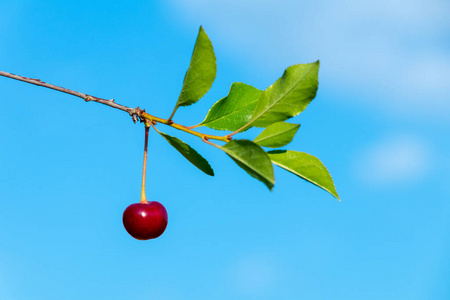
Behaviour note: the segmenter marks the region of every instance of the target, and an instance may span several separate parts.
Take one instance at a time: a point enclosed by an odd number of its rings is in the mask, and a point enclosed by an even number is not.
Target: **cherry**
[[[157,238],[165,231],[168,221],[168,217],[167,212],[164,206],[158,202],[154,201],[144,203],[136,203],[132,204],[126,208],[123,214],[123,223],[126,230],[131,236],[139,240],[145,240]]]
[[[143,171],[141,191],[141,202],[132,204],[126,208],[123,214],[123,223],[126,230],[131,236],[139,240],[145,240],[157,238],[165,231],[168,221],[168,217],[167,212],[163,205],[156,201],[148,202],[146,198],[145,191],[146,166],[149,128],[152,123],[145,121],[145,135],[144,154]]]

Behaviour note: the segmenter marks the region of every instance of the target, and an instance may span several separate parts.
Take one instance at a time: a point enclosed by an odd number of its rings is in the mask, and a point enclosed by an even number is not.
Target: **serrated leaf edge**
[[[250,169],[256,173],[260,173],[253,168],[248,166],[248,164],[244,163],[245,162],[240,159],[238,159],[230,155],[223,146],[219,146],[230,158],[235,159],[239,161],[245,165]],[[268,188],[272,191],[273,188],[275,184],[275,178],[273,178],[273,182],[269,180],[269,181],[272,185],[272,186]],[[270,161],[272,162],[269,155],[261,148],[266,154],[269,158]],[[260,147],[259,144],[258,146]]]
[[[341,201],[337,192],[338,191],[334,192],[337,194],[335,194],[331,191],[313,180],[308,179],[303,176],[302,176],[295,171],[283,165],[277,163],[272,160],[271,160],[274,165],[276,165],[281,168],[287,170],[293,174],[307,181],[328,192],[340,201]],[[332,180],[333,187],[336,189],[333,178],[332,177],[330,173],[323,163],[316,157],[310,154],[303,152],[299,152],[302,153],[303,153],[313,157],[319,160],[319,161],[324,167]],[[273,150],[276,151],[281,151],[279,150]],[[291,150],[289,151],[293,151],[295,150]]]
[[[294,127],[290,129],[283,131],[279,132],[275,135],[273,135],[257,141],[257,137],[258,139],[259,135],[252,141],[254,142],[260,146],[265,147],[271,148],[273,147],[263,146],[257,143],[268,139],[273,137],[277,135],[281,135],[281,134],[294,130],[297,132],[300,127],[300,124],[297,124],[285,122],[277,122],[270,125],[272,125],[278,123],[286,123],[290,124],[297,125],[297,127]],[[259,134],[261,135],[264,131]],[[290,142],[289,143],[291,142],[293,138],[292,138]],[[267,129],[267,128],[268,127],[264,128]],[[286,143],[285,145],[287,145]],[[281,145],[280,147],[282,147]],[[295,137],[295,134],[294,135]]]
[[[274,106],[280,102],[278,101],[273,103],[266,109],[266,110],[250,120],[249,125],[254,123],[256,121],[269,110]],[[310,69],[307,73],[302,76],[301,80],[291,88],[283,94],[283,96],[278,98],[284,98],[285,95],[292,91],[295,87],[302,82],[307,75],[309,75],[313,68],[310,68]],[[288,70],[289,69],[300,64],[295,64],[297,65],[288,66],[290,67],[286,68],[282,76],[265,90],[261,95],[260,98],[263,97],[264,93],[268,90],[286,74]],[[301,111],[290,117],[291,118],[296,116],[300,114],[302,111]],[[312,65],[317,63],[320,64],[319,60],[315,61],[317,62],[310,63],[308,63]],[[258,127],[261,128],[266,126],[259,126],[255,125],[254,127]],[[316,88],[316,93],[312,99],[314,99],[317,93],[317,89]]]
[[[224,97],[215,102],[208,111],[205,118],[202,122],[197,125],[194,126],[198,127],[201,126],[205,126],[211,128],[206,124],[214,122],[232,114],[236,112],[234,111],[233,111],[218,118],[214,119],[214,120],[207,123],[205,123],[206,120],[210,112],[216,105],[216,104],[229,96],[230,96],[231,90],[233,85],[237,83],[240,83],[254,88],[260,91],[261,91],[261,95],[264,91],[258,89],[248,84],[241,82],[234,82],[230,88],[230,89],[227,95]],[[229,131],[231,130],[225,129],[213,128],[213,129],[221,131]],[[256,105],[258,101],[256,101],[255,107]],[[245,107],[249,106],[250,105],[246,105]]]
[[[194,47],[189,64],[188,69],[185,74],[184,76],[182,88],[175,107],[175,110],[180,107],[184,107],[189,106],[196,103],[197,102],[205,96],[211,88],[214,82],[217,75],[217,58],[214,51],[214,46],[213,48],[212,42],[208,35],[204,29],[203,26],[200,26],[196,41],[194,45]],[[179,104],[179,101],[182,96],[184,90],[183,90],[185,83],[185,81],[188,75],[191,71],[192,58],[195,52],[195,51],[197,44],[198,37],[200,34],[200,32],[203,32],[206,36],[211,45],[213,51],[212,51],[214,59],[215,72],[213,80],[207,91],[198,99],[194,100],[194,102],[185,105]]]
[[[216,175],[215,174],[214,171],[208,161],[199,153],[193,148],[189,145],[176,137],[174,137],[160,131],[154,127],[155,130],[179,153],[193,165],[198,169],[207,175],[212,176]],[[205,171],[201,169],[193,163],[186,157],[177,149],[172,144],[168,139],[166,136],[169,136],[180,141],[185,144],[202,158],[209,167],[211,171],[211,174],[206,172]]]

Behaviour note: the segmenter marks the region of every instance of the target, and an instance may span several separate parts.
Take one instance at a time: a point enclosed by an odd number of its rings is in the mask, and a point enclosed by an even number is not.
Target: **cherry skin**
[[[123,223],[126,230],[131,236],[139,240],[145,240],[157,238],[165,231],[168,221],[168,217],[167,212],[164,206],[158,202],[154,201],[146,203],[136,203],[132,204],[126,208],[123,214]]]

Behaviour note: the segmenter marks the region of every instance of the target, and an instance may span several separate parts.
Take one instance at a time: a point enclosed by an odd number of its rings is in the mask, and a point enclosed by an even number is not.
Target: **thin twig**
[[[114,99],[109,100],[89,95],[44,82],[39,79],[25,77],[2,71],[0,71],[0,76],[2,76],[21,81],[51,89],[79,97],[88,102],[90,101],[100,103],[126,112],[132,116],[134,122],[145,119],[152,122],[158,122],[185,132],[192,134],[201,138],[206,137],[206,138],[228,142],[232,138],[225,136],[218,136],[200,133],[192,130],[180,124],[175,123],[170,119],[164,119],[150,115],[138,107],[132,108],[115,103]]]
[[[65,93],[73,95],[81,98],[88,102],[89,101],[97,102],[126,112],[130,114],[136,122],[136,117],[140,117],[140,108],[132,108],[128,107],[115,103],[113,99],[109,100],[93,96],[75,91],[44,82],[39,79],[25,77],[9,73],[8,72],[0,71],[0,75],[6,77],[40,86],[59,91]]]

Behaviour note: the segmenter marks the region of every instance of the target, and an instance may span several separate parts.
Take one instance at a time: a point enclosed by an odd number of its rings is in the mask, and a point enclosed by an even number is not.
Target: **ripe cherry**
[[[136,203],[132,204],[126,208],[123,214],[123,224],[128,233],[133,237],[139,240],[145,240],[157,238],[165,231],[168,221],[168,217],[167,212],[163,205],[155,201],[144,203]]]
[[[145,190],[146,168],[148,141],[149,127],[153,124],[146,120],[145,121],[145,135],[144,154],[143,171],[140,203],[136,203],[132,204],[126,208],[123,214],[123,224],[127,232],[133,237],[139,240],[145,240],[157,238],[165,231],[168,221],[168,217],[167,212],[163,205],[156,201],[148,202],[146,198]]]

